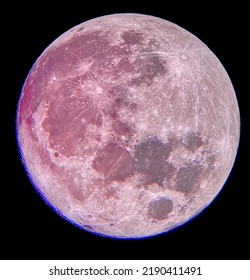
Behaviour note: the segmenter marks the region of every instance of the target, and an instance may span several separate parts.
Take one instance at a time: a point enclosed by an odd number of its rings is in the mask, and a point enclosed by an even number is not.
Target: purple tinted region
[[[178,171],[177,176],[175,187],[176,190],[186,193],[190,193],[194,191],[199,184],[199,183],[202,179],[203,171],[201,166],[197,166],[193,165],[190,164],[189,166],[185,167],[182,168]]]
[[[150,202],[148,206],[148,215],[153,218],[156,219],[161,220],[167,218],[168,214],[172,211],[173,207],[173,203],[170,199],[163,197],[160,198]]]
[[[139,85],[145,84],[148,86],[152,85],[154,78],[157,77],[165,75],[167,71],[165,66],[165,62],[160,56],[154,55],[145,55],[145,57],[139,58],[135,61],[135,65],[137,65],[137,70],[140,75],[136,78],[132,79],[131,84],[134,85],[141,86]]]
[[[143,40],[144,37],[143,34],[137,31],[133,30],[128,30],[124,32],[123,33],[121,37],[123,38],[123,39],[125,43],[126,44],[131,45],[140,44]]]
[[[134,163],[134,167],[136,171],[146,174],[148,177],[148,184],[156,183],[162,186],[163,181],[166,176],[170,176],[174,171],[173,165],[168,164],[166,160],[172,148],[166,144],[164,144],[155,137],[152,138],[150,138],[145,142],[140,144],[135,147]]]
[[[200,147],[204,144],[202,139],[197,133],[193,132],[189,132],[185,138],[184,140],[184,144],[187,149],[193,152],[194,152]]]

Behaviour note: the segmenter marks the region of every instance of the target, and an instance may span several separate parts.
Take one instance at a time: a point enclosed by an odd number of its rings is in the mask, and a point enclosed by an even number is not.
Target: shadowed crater
[[[171,151],[171,145],[165,144],[160,141],[155,137],[147,139],[147,141],[135,146],[134,165],[135,170],[139,172],[147,175],[148,179],[148,184],[156,183],[162,186],[164,178],[167,176],[171,176],[174,172],[174,167],[166,161]]]
[[[172,200],[164,197],[161,197],[157,199],[150,202],[148,206],[148,215],[153,218],[159,220],[165,219],[172,210],[173,208],[173,204]]]

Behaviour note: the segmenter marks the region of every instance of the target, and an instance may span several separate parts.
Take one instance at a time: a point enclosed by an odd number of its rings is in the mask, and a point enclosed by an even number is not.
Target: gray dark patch
[[[148,215],[153,218],[159,220],[165,219],[172,210],[173,208],[173,204],[172,200],[169,199],[164,197],[162,197],[150,202],[148,206]]]
[[[169,164],[166,161],[171,151],[171,146],[164,144],[155,137],[153,137],[142,143],[136,146],[135,145],[134,166],[135,170],[142,173],[146,174],[148,177],[148,184],[155,183],[162,185],[165,176],[170,176],[174,171],[174,167]]]
[[[145,55],[145,57],[140,58],[134,63],[137,65],[140,76],[132,80],[131,84],[134,85],[140,85],[144,83],[148,86],[149,86],[153,83],[153,79],[157,76],[161,76],[165,74],[167,71],[165,67],[165,62],[160,56],[154,55]]]
[[[197,133],[193,132],[189,132],[186,136],[184,140],[184,144],[187,149],[193,152],[194,152],[200,147],[203,145],[203,141],[201,137]]]
[[[176,189],[178,191],[185,192],[183,193],[189,194],[193,192],[199,187],[204,171],[201,165],[196,166],[191,164],[186,167],[181,167],[177,173],[177,177],[176,182],[174,189]]]
[[[137,31],[133,30],[128,30],[124,32],[123,33],[121,36],[126,44],[131,45],[140,44],[142,41],[144,37],[143,34]]]

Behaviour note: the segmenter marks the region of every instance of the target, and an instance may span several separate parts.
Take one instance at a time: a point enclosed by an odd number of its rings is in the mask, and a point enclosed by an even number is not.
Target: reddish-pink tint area
[[[96,171],[103,175],[105,179],[122,181],[132,174],[133,169],[132,158],[128,151],[124,148],[120,147],[113,143],[110,143],[102,150],[97,153],[97,155],[94,160],[92,166]]]

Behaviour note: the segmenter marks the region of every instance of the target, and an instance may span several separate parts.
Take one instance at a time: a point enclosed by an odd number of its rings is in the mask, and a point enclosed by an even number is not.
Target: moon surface
[[[74,27],[62,35],[49,45],[34,64],[25,81],[18,105],[16,122],[18,143],[22,160],[33,185],[45,201],[60,215],[80,228],[100,235],[119,238],[140,238],[166,232],[190,220],[211,203],[223,186],[233,166],[239,142],[240,122],[238,105],[233,87],[225,70],[220,62],[204,43],[184,29],[168,21],[153,16],[138,14],[114,14],[93,19]]]

